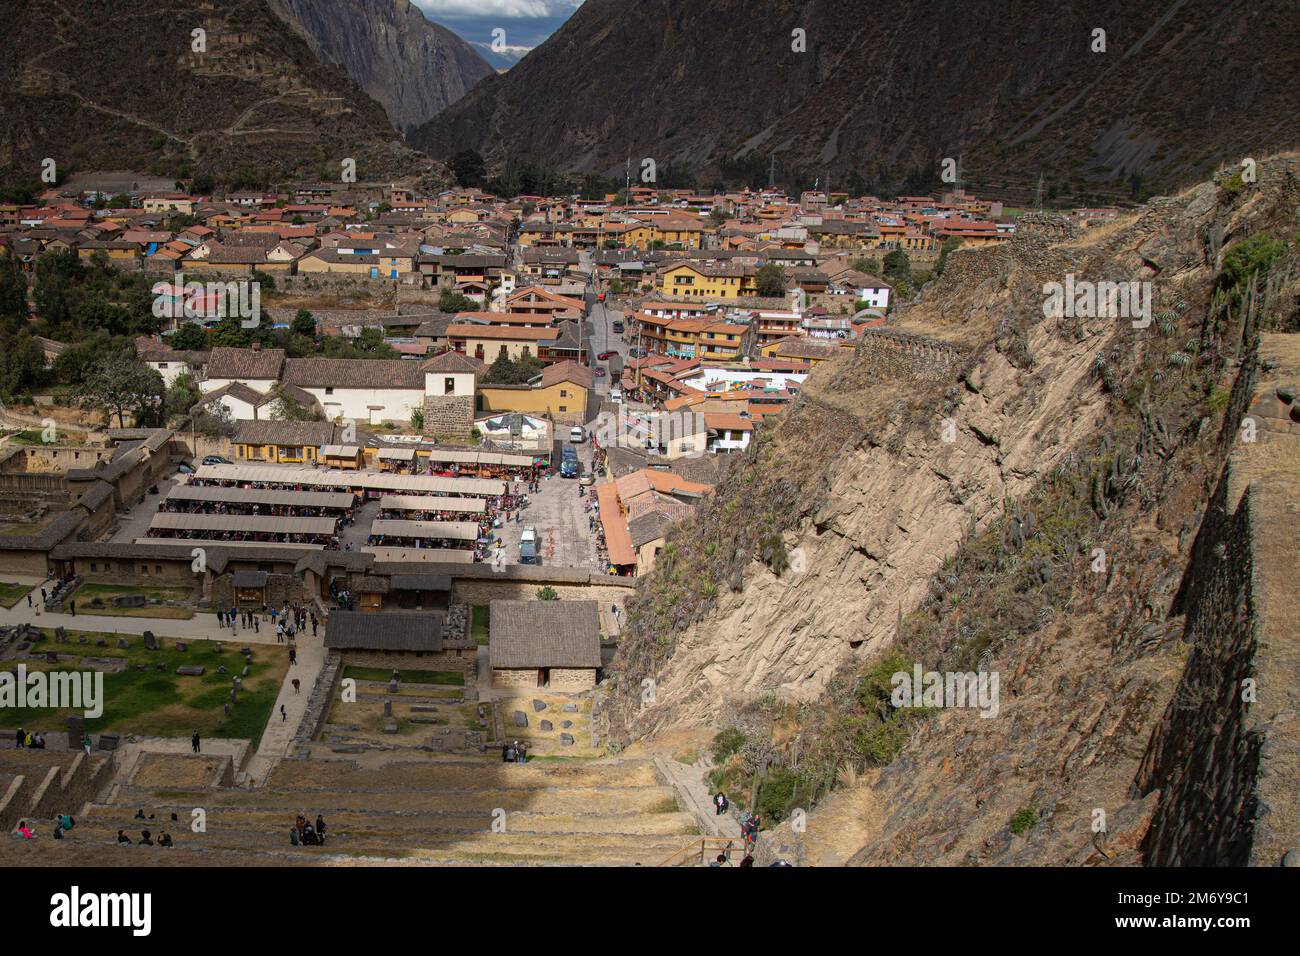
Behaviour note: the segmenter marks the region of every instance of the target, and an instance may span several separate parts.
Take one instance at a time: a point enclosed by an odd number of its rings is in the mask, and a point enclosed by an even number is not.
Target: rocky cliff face
[[[707,183],[721,158],[757,153],[762,170],[772,154],[784,182],[797,170],[844,187],[855,172],[876,183],[881,166],[895,180],[910,166],[936,171],[942,158],[962,156],[967,181],[983,190],[1031,197],[1041,171],[1052,189],[1127,196],[1129,176],[1178,186],[1209,174],[1217,161],[1294,146],[1297,99],[1289,56],[1300,40],[1300,26],[1285,0],[1178,0],[1157,4],[1070,2],[1052,5],[886,0],[865,10],[856,0],[817,0],[799,5],[767,0],[588,0],[561,29],[506,75],[490,79],[415,135],[412,142],[441,159],[469,146],[495,161],[522,155],[561,168],[622,174],[627,155],[701,170]],[[1092,53],[1093,30],[1105,29],[1106,52]]]
[[[408,0],[269,0],[271,5],[324,61],[339,65],[385,109],[393,125],[404,132],[427,121],[496,71],[466,42],[442,25],[431,22]]]
[[[428,167],[399,142],[381,107],[339,70],[325,64],[260,0],[236,0],[218,5],[194,0],[89,0],[75,4],[19,4],[0,32],[0,175],[10,182],[37,183],[43,158],[54,158],[60,171],[123,168],[179,178],[201,173],[252,186],[294,177],[338,176],[342,159],[355,159],[359,179],[387,179]]]
[[[1029,217],[1008,246],[953,254],[945,274],[897,324],[913,336],[869,337],[857,354],[817,369],[796,406],[748,457],[734,462],[712,502],[679,531],[633,603],[608,706],[612,730],[629,740],[725,722],[754,706],[772,714],[776,764],[808,785],[841,771],[862,779],[810,817],[808,833],[788,847],[808,859],[868,863],[1096,863],[1246,859],[1250,849],[1263,723],[1280,735],[1277,767],[1290,767],[1299,733],[1282,673],[1294,647],[1270,649],[1272,698],[1256,710],[1233,705],[1240,679],[1259,666],[1256,619],[1210,627],[1257,600],[1240,589],[1254,571],[1241,535],[1251,516],[1217,518],[1196,542],[1210,506],[1255,387],[1256,324],[1297,320],[1296,266],[1278,265],[1274,281],[1233,299],[1223,286],[1224,248],[1252,234],[1279,234],[1294,257],[1294,214],[1300,193],[1295,156],[1267,162],[1262,181],[1242,195],[1208,183],[1152,204],[1123,222],[1077,235],[1052,217]],[[857,735],[864,668],[889,648],[929,670],[997,672],[1001,680],[998,717],[946,708],[909,726],[895,751]],[[1152,283],[1152,322],[1137,329],[1128,318],[1045,317],[1043,285],[1072,274],[1081,279]],[[1186,703],[1199,694],[1222,703],[1214,715]],[[1235,564],[1231,571],[1213,570],[1217,543]],[[1213,842],[1196,834],[1209,825],[1225,832]]]

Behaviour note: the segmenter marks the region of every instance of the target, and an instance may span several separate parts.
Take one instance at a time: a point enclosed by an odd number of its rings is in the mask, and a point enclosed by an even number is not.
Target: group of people
[[[16,745],[17,749],[46,749],[46,742],[43,734],[38,731],[27,731],[20,726],[15,733]]]
[[[512,743],[508,743],[503,746],[502,755],[503,762],[508,762],[525,763],[527,759],[526,745],[515,739]]]
[[[295,823],[290,832],[290,842],[292,846],[323,846],[325,842],[326,824],[322,816],[318,814],[314,825],[300,813],[296,818]]]
[[[750,853],[757,842],[761,826],[761,822],[759,816],[743,810],[740,815],[740,822],[741,832],[745,842],[746,851]],[[720,816],[726,813],[731,805],[724,792],[718,791],[713,798],[713,802],[715,809],[715,816]]]
[[[220,628],[229,627],[234,634],[239,626],[260,633],[260,622],[267,621],[275,627],[278,642],[283,643],[287,640],[291,643],[299,631],[305,631],[309,619],[313,637],[318,633],[319,621],[315,613],[295,603],[281,608],[241,609],[234,608],[226,609],[218,608],[216,612]]]
[[[151,831],[146,829],[141,831],[140,840],[134,845],[149,846],[156,846],[170,848],[174,846],[172,838],[165,830],[161,831],[156,841],[152,838]],[[133,845],[133,842],[123,829],[119,829],[117,837],[117,845]]]

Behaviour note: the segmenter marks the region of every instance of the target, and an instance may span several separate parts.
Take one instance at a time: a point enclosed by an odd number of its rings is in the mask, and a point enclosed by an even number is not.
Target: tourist
[[[19,749],[24,749],[26,742],[26,733],[21,726],[17,730],[15,735],[16,739],[16,747]]]
[[[291,827],[290,832],[290,838],[291,846],[297,847],[299,844],[298,828]]]
[[[30,609],[33,605],[33,601],[30,593],[30,591],[26,596],[28,606]]]
[[[200,737],[198,731],[195,730],[191,739],[192,749],[194,753],[200,753]]]
[[[225,611],[219,608],[216,611],[218,619],[219,627],[224,628],[225,624]]]
[[[87,756],[91,755],[93,743],[91,738],[88,734],[83,737],[82,744],[84,751]]]
[[[124,830],[119,829],[117,839],[117,843],[120,845],[132,845],[132,842],[126,834]]]
[[[309,823],[304,826],[302,837],[303,845],[308,846],[318,845],[318,842],[315,831],[312,825]]]
[[[64,829],[60,820],[56,816],[56,825],[53,832],[53,838],[57,840],[63,839],[64,833]]]
[[[724,867],[729,865],[727,857],[725,853],[719,853],[714,861],[709,864],[710,867]]]
[[[276,623],[276,631],[277,643],[284,643],[284,629],[282,624]]]
[[[62,814],[55,817],[64,831],[71,830],[75,825],[75,820],[70,814]]]
[[[302,814],[298,814],[296,818],[295,825],[298,833],[301,838],[306,822],[305,818]]]
[[[162,831],[158,843],[159,847],[171,848],[174,845],[171,836],[166,831]]]
[[[146,816],[144,812],[143,808],[139,808],[135,817],[135,819],[140,820],[146,819]]]
[[[25,819],[19,821],[15,829],[14,834],[22,839],[36,839],[36,834]]]
[[[143,830],[141,833],[141,838],[138,845],[147,846],[151,846],[155,845],[151,837],[149,830]]]
[[[300,694],[300,680],[294,677],[291,681],[294,691],[295,695]]]
[[[290,665],[296,665],[296,649],[290,646],[289,651],[289,661]]]
[[[319,813],[316,819],[316,831],[321,844],[324,845],[326,826],[322,816]]]
[[[47,593],[45,588],[40,588],[41,599],[41,603],[44,604],[47,599]]]
[[[71,616],[75,617],[76,613],[76,605],[75,600],[69,600],[70,614]]]
[[[728,808],[728,801],[724,793],[720,792],[714,796],[715,812],[715,816],[724,814]]]
[[[742,860],[739,865],[742,868],[754,866],[754,856],[747,854]]]

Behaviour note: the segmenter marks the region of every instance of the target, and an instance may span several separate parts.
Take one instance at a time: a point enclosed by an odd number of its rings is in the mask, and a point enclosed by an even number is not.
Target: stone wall
[[[562,600],[593,600],[604,606],[622,603],[630,597],[635,587],[635,579],[627,578],[627,585],[554,583],[537,581],[520,581],[503,578],[469,579],[457,578],[454,583],[453,601],[473,605],[485,605],[494,600],[535,600],[540,587],[548,585],[554,589]]]
[[[1251,728],[1243,682],[1253,675],[1252,662],[1256,645],[1256,622],[1252,598],[1252,551],[1250,495],[1234,513],[1226,508],[1229,474],[1226,468],[1203,524],[1174,611],[1187,614],[1185,640],[1193,645],[1182,679],[1150,743],[1134,785],[1135,797],[1161,790],[1160,803],[1142,849],[1149,864],[1199,866],[1244,865],[1248,860],[1254,807],[1254,783],[1261,739]]]
[[[551,668],[549,674],[549,689],[558,690],[579,691],[593,688],[596,683],[596,670],[589,668]]]
[[[477,645],[463,648],[449,648],[437,653],[415,653],[372,651],[343,651],[343,665],[401,671],[408,670],[438,670],[460,673],[469,676],[476,674]]]
[[[524,669],[508,669],[492,668],[492,683],[493,687],[536,688],[538,675],[537,669],[532,668]]]
[[[855,348],[857,356],[870,359],[873,367],[886,370],[888,377],[917,377],[939,380],[952,375],[961,359],[961,353],[949,343],[915,334],[882,328],[868,328],[863,330],[861,339]]]
[[[474,423],[475,401],[473,396],[426,395],[424,401],[424,434],[436,434],[441,437],[464,437],[470,434]]]
[[[268,573],[265,586],[263,590],[265,606],[269,608],[283,606],[296,603],[301,604],[310,603],[310,597],[306,595],[302,579],[292,574]],[[232,574],[228,572],[214,578],[211,585],[210,596],[213,606],[223,608],[253,606],[248,604],[239,605],[236,600]]]

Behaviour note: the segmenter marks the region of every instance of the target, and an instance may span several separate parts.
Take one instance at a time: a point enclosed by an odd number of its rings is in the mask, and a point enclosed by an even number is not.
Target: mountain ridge
[[[371,96],[382,105],[396,129],[406,130],[425,122],[469,91],[479,80],[496,73],[492,66],[466,41],[447,28],[427,18],[410,0],[349,0],[348,4],[319,0],[268,0],[272,9],[293,28],[324,61],[339,65]]]
[[[773,155],[781,181],[824,179],[845,188],[896,183],[917,169],[935,181],[943,158],[962,158],[966,182],[983,194],[1004,186],[1032,191],[1041,172],[1049,189],[1130,191],[1157,184],[1180,186],[1208,176],[1218,163],[1295,146],[1298,96],[1285,77],[1295,70],[1290,50],[1300,43],[1300,28],[1284,2],[1178,0],[1150,9],[1116,1],[1063,3],[1048,19],[1030,5],[1008,9],[990,2],[919,4],[887,0],[864,21],[859,5],[843,0],[815,0],[797,7],[774,0],[588,0],[557,32],[503,76],[492,77],[413,134],[411,144],[443,160],[461,149],[475,149],[497,167],[522,155],[565,170],[621,175],[626,156],[689,167],[713,178],[724,161],[752,164],[751,177],[764,181]],[[1094,29],[1106,29],[1106,53],[1091,53]],[[1207,76],[1202,64],[1214,60],[1231,83]],[[796,30],[802,30],[807,52],[794,52]]]

